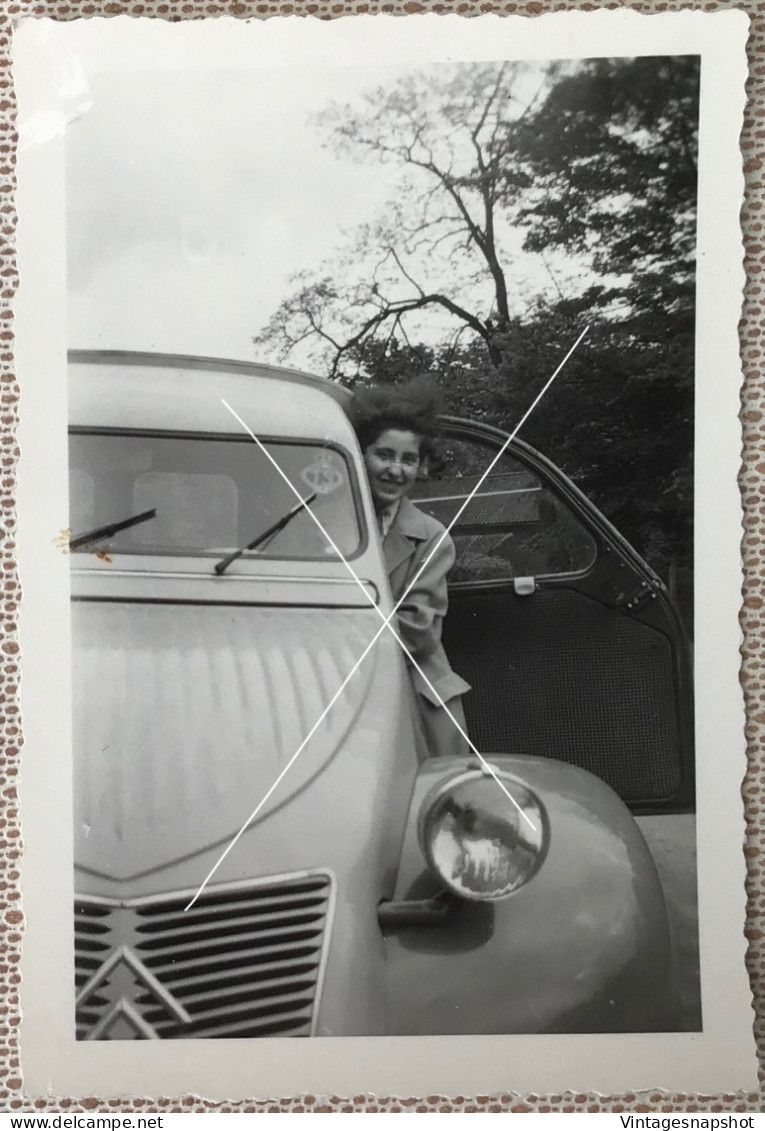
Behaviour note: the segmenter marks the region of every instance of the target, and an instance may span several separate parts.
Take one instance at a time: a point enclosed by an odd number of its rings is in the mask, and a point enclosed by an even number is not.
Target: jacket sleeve
[[[456,552],[450,535],[446,534],[438,545],[440,534],[422,544],[413,558],[407,585],[415,579],[414,584],[403,600],[397,614],[399,633],[413,657],[419,661],[430,655],[438,649],[441,641],[442,622],[448,608],[447,575],[454,563]]]

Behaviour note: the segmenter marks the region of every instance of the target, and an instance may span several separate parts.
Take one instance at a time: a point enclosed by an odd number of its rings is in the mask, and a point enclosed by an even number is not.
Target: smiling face
[[[388,429],[364,450],[364,458],[376,511],[379,512],[407,495],[414,485],[420,465],[421,436],[408,430]]]

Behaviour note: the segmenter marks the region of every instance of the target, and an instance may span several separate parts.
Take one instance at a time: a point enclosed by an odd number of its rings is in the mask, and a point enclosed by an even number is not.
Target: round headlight
[[[547,816],[541,802],[524,784],[495,769],[496,778],[486,770],[468,770],[440,785],[423,801],[419,825],[420,842],[429,865],[449,889],[465,899],[483,901],[502,899],[512,894],[531,879],[543,862],[549,841]]]

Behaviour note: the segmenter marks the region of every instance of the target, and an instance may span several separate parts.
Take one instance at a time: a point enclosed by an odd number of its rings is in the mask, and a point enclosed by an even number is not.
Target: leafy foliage
[[[437,75],[409,75],[391,88],[378,88],[367,95],[361,107],[332,106],[317,119],[337,153],[395,168],[395,195],[381,215],[360,229],[344,257],[335,264],[331,277],[324,272],[298,279],[295,294],[282,303],[255,341],[258,346],[275,346],[282,357],[311,337],[319,347],[316,359],[334,377],[346,379],[361,375],[350,364],[356,347],[373,340],[409,344],[419,336],[418,314],[426,310],[442,315],[443,337],[455,339],[464,332],[481,342],[493,366],[503,361],[498,334],[507,324],[513,299],[505,272],[519,238],[509,224],[502,198],[514,143],[512,122],[530,111],[547,79],[547,72],[529,64],[478,64],[441,67]]]
[[[358,231],[342,260],[300,279],[255,342],[284,356],[309,344],[313,366],[346,383],[404,380],[421,371],[437,374],[452,413],[512,429],[587,322],[592,331],[526,425],[522,435],[556,461],[589,495],[663,575],[678,578],[687,612],[691,577],[696,147],[699,65],[697,56],[586,60],[562,64],[473,64],[440,68],[438,74],[413,75],[368,94],[361,107],[330,107],[318,122],[337,152],[385,165],[396,195],[382,214]]]
[[[526,228],[526,249],[540,251],[556,248],[588,254],[594,273],[617,280],[606,286],[589,288],[585,300],[589,307],[651,318],[692,314],[696,189],[696,127],[699,70],[697,56],[586,61],[578,72],[560,77],[537,114],[515,124],[516,158],[534,172],[532,186],[519,198],[511,171],[504,193],[517,221]]]

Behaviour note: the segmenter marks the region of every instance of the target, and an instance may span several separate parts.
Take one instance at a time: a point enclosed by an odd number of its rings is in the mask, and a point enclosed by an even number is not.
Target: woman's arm
[[[448,607],[447,574],[454,563],[456,552],[451,536],[440,531],[435,537],[421,544],[419,551],[414,555],[408,575],[407,586],[416,577],[414,585],[405,597],[397,613],[399,634],[414,658],[419,661],[433,653],[440,646],[442,623]]]

